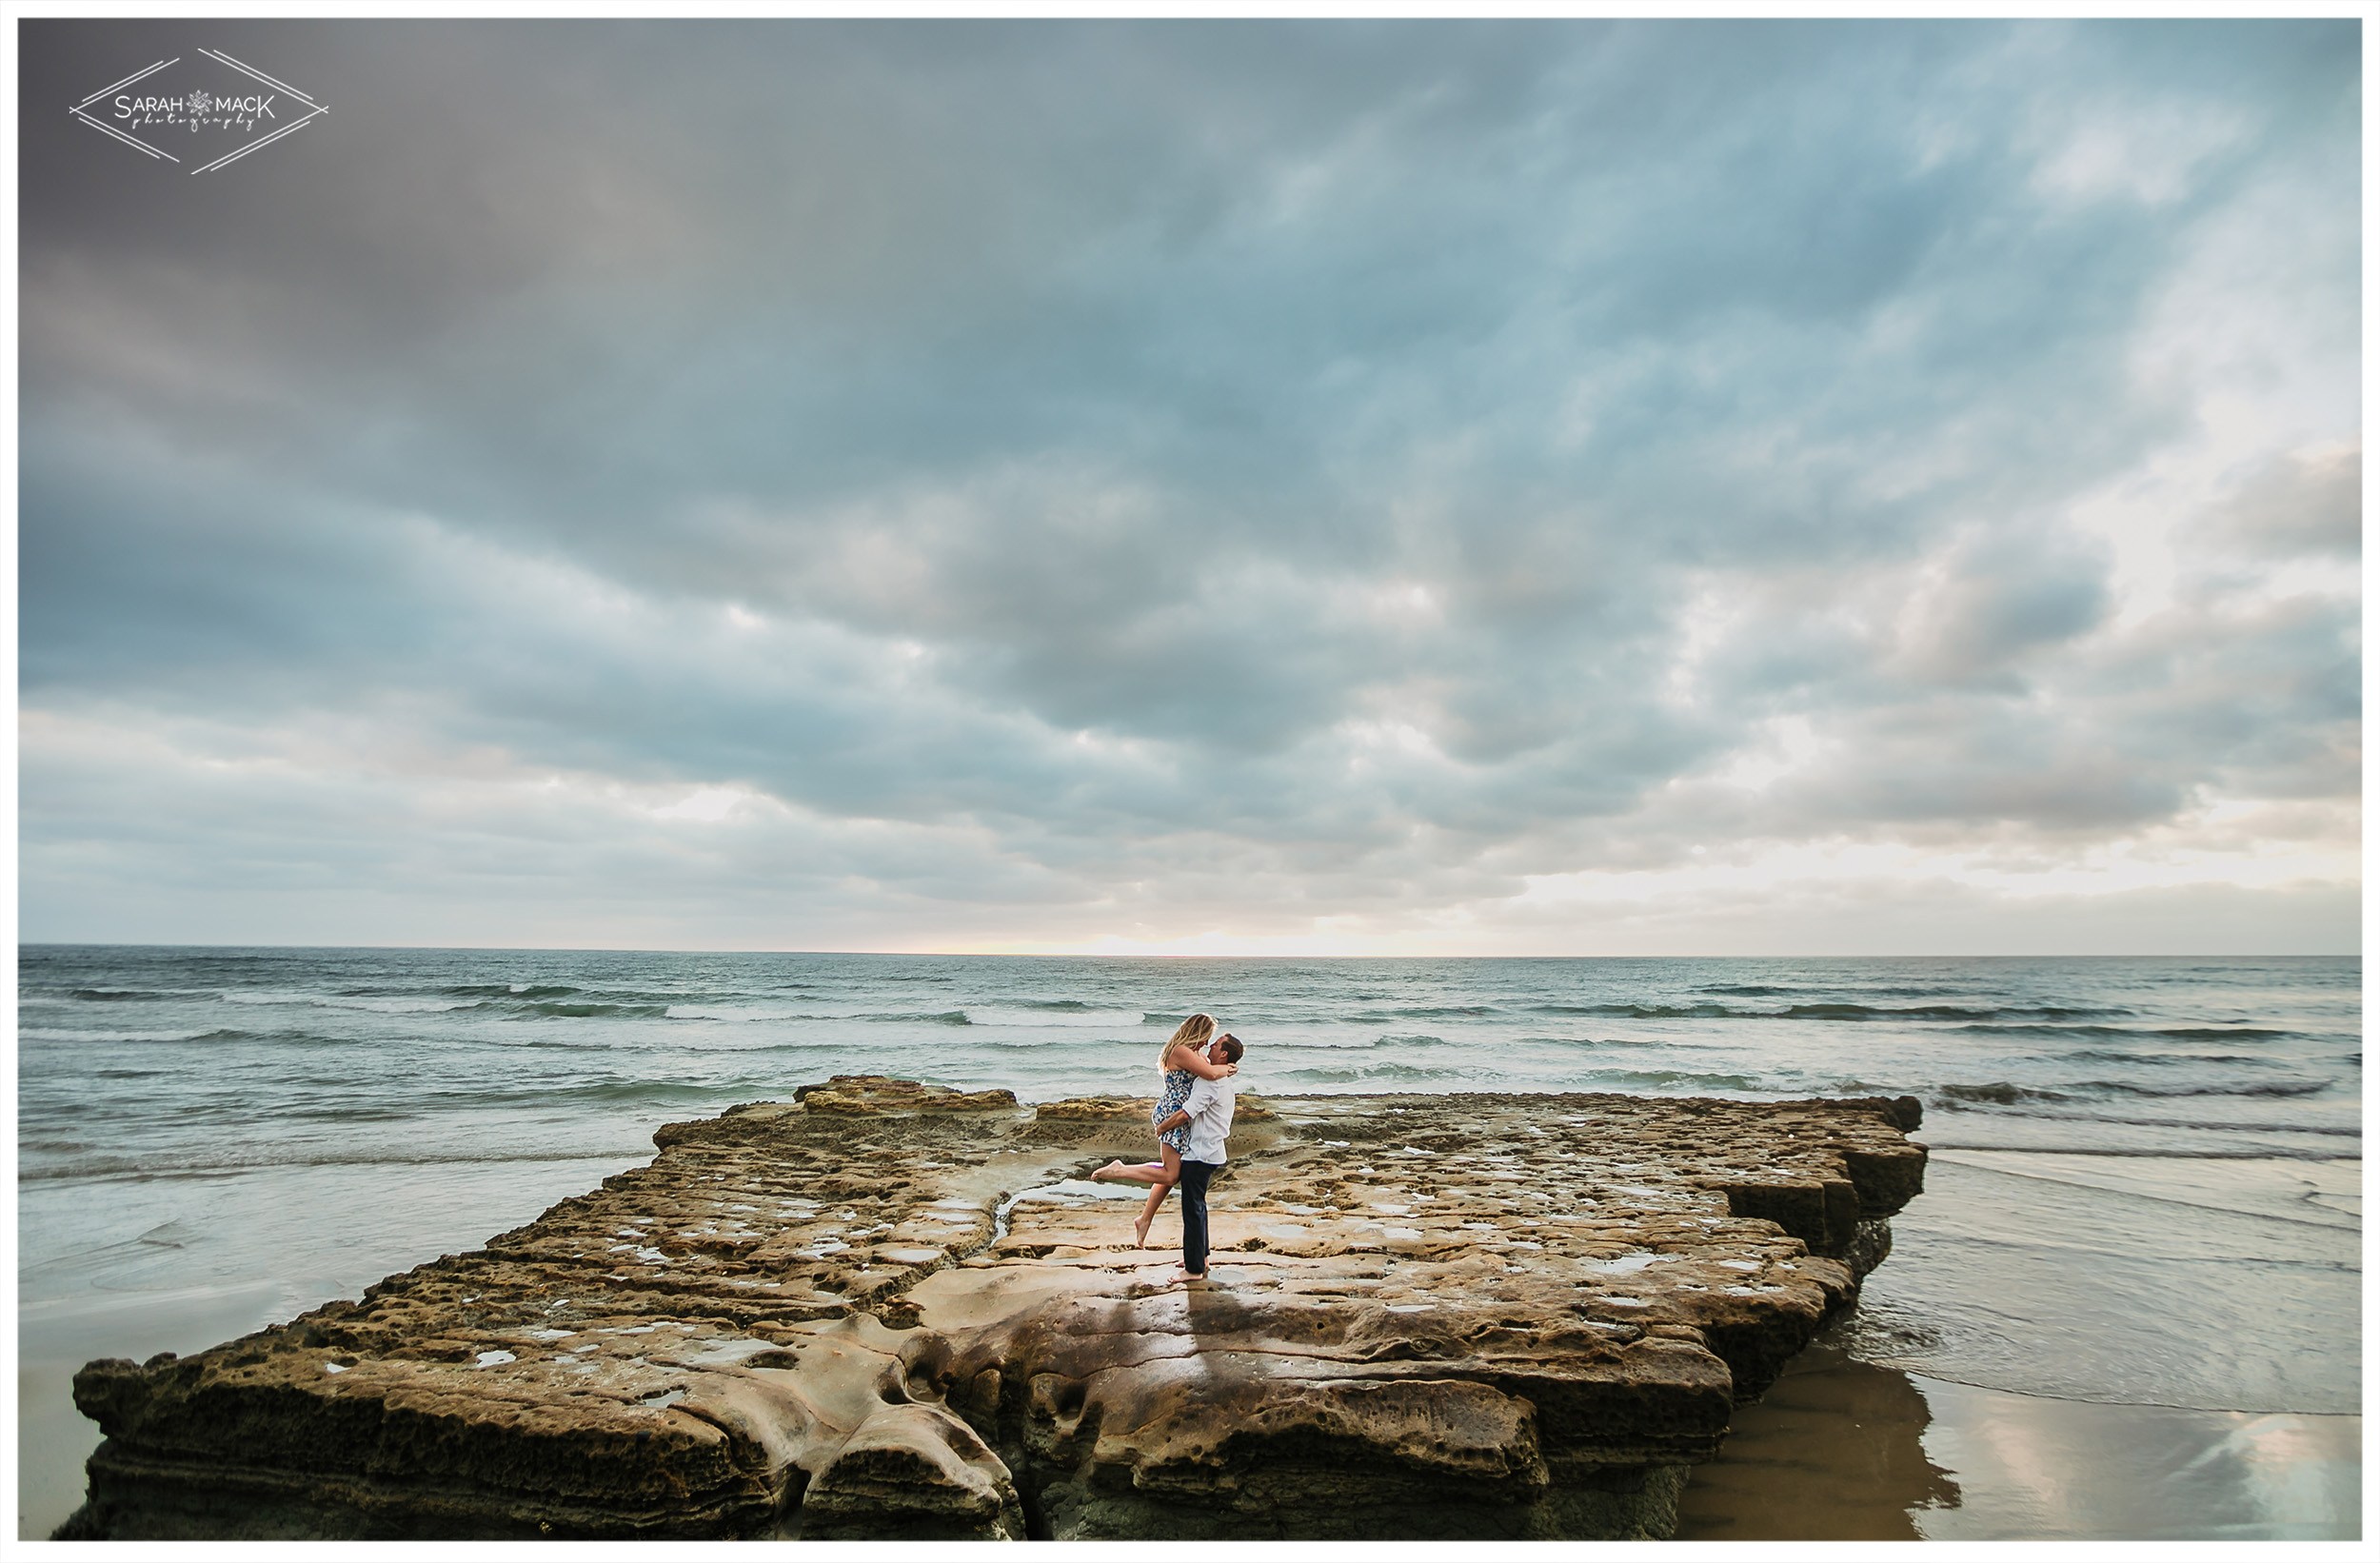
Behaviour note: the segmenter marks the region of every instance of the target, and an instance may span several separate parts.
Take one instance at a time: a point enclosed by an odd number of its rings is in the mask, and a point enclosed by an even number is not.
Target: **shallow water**
[[[2052,1398],[1962,1385],[1865,1362],[1846,1352],[1837,1335],[1811,1347],[1758,1404],[1739,1409],[1721,1458],[1696,1470],[1682,1505],[1678,1539],[1715,1541],[2065,1538],[2096,1540],[2225,1539],[2358,1539],[2361,1528],[2361,1416],[2230,1413]]]
[[[650,1155],[653,1128],[850,1071],[1014,1089],[1022,1098],[1151,1091],[1156,1048],[1182,1014],[1207,1008],[1249,1041],[1249,1085],[1277,1093],[1593,1090],[1754,1097],[1884,1092],[1923,1097],[1935,1169],[1843,1343],[1854,1361],[1975,1392],[2248,1416],[2359,1412],[2360,966],[2355,960],[1160,960],[531,952],[328,951],[30,947],[21,952],[18,1086],[23,1533],[43,1533],[73,1502],[74,1464],[96,1436],[64,1401],[67,1376],[87,1356],[195,1349],[482,1239]],[[1982,1512],[1959,1509],[1987,1534],[2069,1534],[2042,1505]]]

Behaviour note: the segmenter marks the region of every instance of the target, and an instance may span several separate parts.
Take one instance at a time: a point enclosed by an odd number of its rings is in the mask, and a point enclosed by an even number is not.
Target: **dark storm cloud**
[[[22,666],[27,709],[177,733],[190,754],[358,715],[412,748],[627,788],[728,787],[810,821],[794,851],[891,883],[909,850],[840,820],[948,829],[928,897],[988,905],[1237,895],[1333,911],[1513,894],[1526,875],[1671,861],[1711,837],[1786,841],[1918,826],[2108,834],[2164,821],[2226,787],[2317,798],[2352,786],[2352,598],[2286,602],[2260,562],[2352,546],[2352,407],[2320,448],[2280,445],[2193,511],[2186,637],[2144,607],[2077,506],[2201,435],[2209,386],[2139,369],[2194,258],[2273,188],[2353,206],[2358,94],[2352,26],[235,23],[208,36],[331,103],[327,118],[223,174],[188,179],[69,121],[62,105],[186,39],[177,24],[29,22],[22,30]],[[135,837],[137,780],[99,787],[121,810],[67,809],[28,761],[28,855]],[[1784,720],[1807,724],[1821,753],[1755,796],[1710,789]],[[2352,322],[2353,267],[2332,263],[2291,307]],[[732,854],[696,874],[659,849],[627,880],[743,883]],[[373,811],[333,799],[275,805],[326,822],[314,861]],[[252,864],[247,830],[213,813],[188,828]],[[327,788],[404,789],[369,765]]]

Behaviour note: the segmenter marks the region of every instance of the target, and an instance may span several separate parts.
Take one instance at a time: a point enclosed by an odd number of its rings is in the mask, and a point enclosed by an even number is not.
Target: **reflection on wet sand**
[[[1960,1508],[1917,1516],[1918,1528],[1929,1537],[1959,1539],[2049,1536],[2086,1539],[2351,1539],[2360,1536],[2360,1415],[2220,1412],[2056,1400],[1920,1379],[1935,1419],[1926,1440],[1929,1454],[1956,1473],[1967,1495]]]
[[[1679,1539],[2352,1539],[2360,1537],[2360,1416],[2233,1413],[2060,1400],[1955,1384],[1861,1362],[1823,1338],[1798,1359],[1758,1403],[1739,1408],[1721,1458],[1696,1471],[1682,1504]]]
[[[1719,1540],[1784,1539],[1909,1540],[1925,1535],[1914,1517],[1919,1512],[1957,1506],[1962,1492],[1952,1474],[1928,1459],[1922,1438],[1933,1416],[1926,1397],[1906,1374],[1855,1360],[1823,1340],[1798,1356],[1758,1403],[1740,1408],[1719,1459],[1696,1470],[1681,1506],[1678,1538]]]

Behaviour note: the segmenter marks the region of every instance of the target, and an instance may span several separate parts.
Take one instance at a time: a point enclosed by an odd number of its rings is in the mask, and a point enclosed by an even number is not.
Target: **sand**
[[[1719,1458],[1696,1469],[1681,1506],[1678,1540],[2350,1539],[2360,1537],[2360,1416],[2232,1413],[2061,1400],[1956,1384],[1857,1361],[1824,1338],[1799,1356],[1758,1404],[1740,1409]]]

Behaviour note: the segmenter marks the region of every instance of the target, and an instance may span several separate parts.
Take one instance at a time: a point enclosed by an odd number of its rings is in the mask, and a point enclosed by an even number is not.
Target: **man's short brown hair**
[[[1233,1034],[1225,1033],[1217,1039],[1224,1049],[1226,1061],[1236,1063],[1240,1061],[1244,1052],[1243,1044]]]

